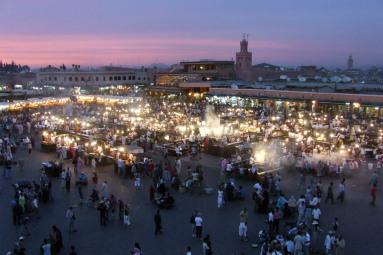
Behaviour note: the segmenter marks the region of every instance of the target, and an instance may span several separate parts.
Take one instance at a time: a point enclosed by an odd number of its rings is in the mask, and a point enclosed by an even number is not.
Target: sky
[[[68,65],[77,64],[84,66],[117,65],[147,65],[153,63],[173,64],[183,60],[198,60],[202,59],[231,60],[239,49],[239,43],[244,32],[249,35],[249,50],[253,52],[253,64],[266,62],[285,66],[314,65],[330,67],[345,67],[348,55],[352,53],[356,67],[365,67],[375,65],[383,65],[383,0],[191,0],[17,0],[0,0],[0,59],[37,67],[64,64]]]

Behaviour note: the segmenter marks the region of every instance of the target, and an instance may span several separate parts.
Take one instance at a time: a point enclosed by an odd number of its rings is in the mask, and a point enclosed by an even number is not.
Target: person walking
[[[195,218],[198,214],[198,212],[196,211],[191,215],[190,219],[190,223],[192,227],[192,237],[195,237],[196,235],[196,229],[195,222]]]
[[[70,192],[71,180],[71,175],[70,170],[68,167],[65,173],[65,187],[67,192]]]
[[[35,195],[32,199],[31,205],[33,214],[39,219],[40,218],[39,205],[37,195]]]
[[[96,172],[94,171],[93,170],[92,181],[93,185],[95,189],[96,189],[98,182],[98,176]]]
[[[70,249],[70,251],[69,255],[78,255],[78,254],[76,250],[74,245],[72,245]]]
[[[345,253],[345,247],[346,245],[345,240],[340,234],[336,240],[336,244],[335,247],[336,255],[344,255]]]
[[[378,176],[377,171],[373,171],[375,172],[373,173],[369,182],[369,185],[372,186],[377,185],[378,181]]]
[[[274,215],[272,210],[270,210],[270,212],[268,214],[267,219],[267,223],[269,227],[269,235],[273,235],[274,231]]]
[[[54,254],[55,254],[59,253],[62,249],[64,247],[63,242],[62,234],[60,230],[57,226],[53,225],[52,228],[52,234],[53,238],[55,241],[53,246]]]
[[[332,254],[333,248],[334,250],[334,245],[335,239],[334,235],[332,231],[328,231],[330,232],[326,235],[324,244],[325,248],[325,254],[328,255]]]
[[[339,231],[339,221],[337,217],[336,218],[335,216],[334,221],[332,225],[332,228],[334,232],[334,233],[338,233]]]
[[[95,158],[93,157],[91,160],[91,167],[94,172],[96,171],[96,169],[97,163]]]
[[[186,249],[186,254],[184,255],[192,255],[192,251],[190,246],[187,246]]]
[[[30,155],[32,152],[32,144],[30,141],[27,146],[28,146],[28,154]]]
[[[41,254],[44,255],[51,255],[52,253],[52,247],[50,241],[49,243],[47,239],[44,239],[44,241],[41,247]]]
[[[105,198],[105,199],[109,197],[108,192],[108,185],[107,181],[104,181],[102,184],[101,189],[101,193],[103,198]]]
[[[117,202],[118,206],[118,217],[121,222],[125,221],[124,220],[124,212],[125,206],[122,200],[119,199]]]
[[[13,223],[15,225],[20,225],[22,216],[22,212],[23,210],[19,203],[17,199],[16,200],[12,200],[12,207]]]
[[[340,183],[338,187],[338,195],[337,200],[340,200],[343,204],[345,197],[345,179],[343,179]]]
[[[160,214],[160,210],[158,209],[154,217],[155,229],[155,235],[162,234],[162,219]]]
[[[318,204],[312,211],[313,225],[314,223],[319,225],[319,222],[321,214],[322,214],[320,209]]]
[[[247,227],[248,215],[247,208],[244,208],[240,213],[239,233],[240,240],[243,241],[247,241]]]
[[[327,190],[327,195],[325,200],[325,204],[326,203],[330,200],[332,204],[334,204],[334,200],[333,187],[333,182],[330,182],[330,183]]]
[[[304,237],[302,232],[299,230],[297,235],[294,238],[294,255],[304,255],[304,247],[305,237]]]
[[[222,208],[223,204],[223,191],[220,187],[218,190],[217,199],[217,205],[218,209]]]
[[[208,234],[203,240],[202,249],[203,247],[203,255],[211,255],[213,254],[211,241],[210,240],[210,235]]]
[[[130,218],[130,210],[127,204],[125,204],[124,209],[124,214],[123,218],[124,226],[126,226],[126,227],[131,225]]]
[[[69,222],[69,233],[76,232],[78,231],[75,228],[75,222],[76,218],[75,214],[73,210],[73,207],[69,207],[66,213],[66,217]]]
[[[195,218],[196,235],[197,240],[198,239],[202,239],[203,222],[203,220],[201,214],[202,213],[198,213]]]
[[[107,208],[104,201],[103,200],[101,201],[100,202],[97,208],[98,212],[99,210],[100,221],[100,225],[102,226],[106,226],[107,220]]]
[[[374,206],[375,206],[376,200],[377,191],[377,187],[376,183],[374,184],[373,185],[370,192],[372,200],[371,201],[371,205]]]
[[[83,191],[82,193],[83,184],[80,183],[76,186],[78,186],[78,191],[80,202],[79,200],[80,207],[83,203]]]
[[[142,250],[140,245],[137,241],[136,243],[135,241],[133,249],[131,252],[132,255],[142,255]]]
[[[30,236],[31,234],[28,227],[29,219],[29,217],[25,216],[23,218],[22,216],[21,225],[20,236]]]
[[[280,224],[280,222],[283,216],[281,211],[277,206],[274,210],[273,218],[273,222],[275,234],[279,234]]]

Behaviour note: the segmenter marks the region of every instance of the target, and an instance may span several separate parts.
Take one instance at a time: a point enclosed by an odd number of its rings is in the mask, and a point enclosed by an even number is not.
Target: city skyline
[[[249,33],[249,50],[253,52],[253,64],[265,62],[286,66],[313,65],[345,68],[348,55],[353,54],[356,67],[366,67],[374,65],[383,65],[383,35],[377,31],[383,26],[383,19],[379,12],[383,4],[376,0],[365,2],[358,0],[323,1],[316,3],[301,0],[291,1],[277,1],[272,3],[249,1],[245,0],[240,2],[223,1],[195,1],[188,3],[173,1],[151,1],[143,3],[116,0],[111,4],[104,1],[93,1],[85,0],[78,3],[73,0],[62,2],[55,2],[44,0],[27,1],[23,0],[5,0],[0,3],[1,14],[0,19],[0,59],[38,67],[50,64],[56,65],[77,63],[84,66],[117,65],[145,65],[153,63],[173,64],[183,60],[215,59],[220,60],[230,60],[235,57],[243,33]]]

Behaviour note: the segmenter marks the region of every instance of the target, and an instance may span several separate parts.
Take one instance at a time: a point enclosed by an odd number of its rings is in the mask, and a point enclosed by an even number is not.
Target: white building
[[[37,85],[64,86],[98,86],[121,85],[138,85],[149,84],[150,80],[147,72],[143,69],[141,70],[130,70],[106,71],[102,70],[90,71],[48,71],[38,72],[36,75],[36,81]]]

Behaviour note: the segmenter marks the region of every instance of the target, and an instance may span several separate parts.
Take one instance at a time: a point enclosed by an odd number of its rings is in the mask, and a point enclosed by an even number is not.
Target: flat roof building
[[[204,60],[199,61],[186,61],[180,63],[183,68],[182,71],[183,73],[192,74],[198,74],[202,75],[202,80],[225,80],[234,79],[235,75],[234,61],[226,61]]]
[[[52,71],[38,72],[36,75],[36,81],[37,85],[66,86],[98,86],[121,85],[134,85],[149,84],[150,80],[148,74],[145,70],[120,70],[116,71],[102,70],[96,70],[94,71]]]

